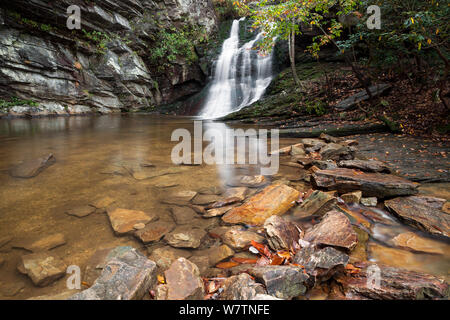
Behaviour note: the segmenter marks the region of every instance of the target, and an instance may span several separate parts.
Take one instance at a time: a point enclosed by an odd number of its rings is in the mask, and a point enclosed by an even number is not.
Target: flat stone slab
[[[124,252],[120,255],[108,261],[100,276],[89,289],[83,291],[72,296],[67,300],[138,300],[143,298],[150,288],[156,281],[156,263],[148,259],[133,248]]]
[[[184,190],[184,191],[173,192],[168,194],[163,200],[162,198],[162,202],[168,204],[183,205],[187,205],[197,194],[197,192],[188,190]]]
[[[165,271],[165,275],[167,286],[167,300],[203,300],[205,293],[203,282],[200,276],[199,270],[196,265],[184,258],[178,258],[170,267],[169,269]]]
[[[316,188],[323,188],[329,190],[336,190],[340,193],[346,193],[361,190],[364,197],[369,197],[373,196],[381,198],[412,195],[418,193],[418,184],[397,176],[393,175],[377,173],[362,173],[364,172],[343,168],[331,170],[319,170],[313,173],[311,177],[311,183]]]
[[[319,216],[323,215],[334,208],[337,203],[337,198],[325,192],[318,190],[316,190],[297,207],[293,211],[293,215],[298,218],[303,218],[315,215]]]
[[[155,221],[157,222],[152,222],[148,224],[142,229],[135,231],[134,235],[145,244],[153,242],[158,241],[165,235],[170,232],[176,227],[173,223],[162,221]]]
[[[249,199],[246,203],[239,207],[234,208],[225,214],[222,218],[223,222],[234,224],[241,223],[251,225],[263,225],[266,219],[273,215],[281,215],[287,212],[294,204],[300,194],[297,190],[282,184],[275,184],[267,187],[262,191]]]
[[[345,296],[350,299],[355,299],[356,296],[365,299],[397,300],[404,299],[410,300],[427,299],[448,299],[449,295],[449,288],[447,283],[443,280],[431,275],[410,271],[403,269],[368,263],[359,263],[354,265],[361,270],[355,273],[343,273],[335,278],[344,289]],[[380,281],[377,283],[376,278],[379,277]]]
[[[398,235],[392,239],[392,243],[396,246],[402,248],[409,249],[418,252],[422,252],[434,254],[445,254],[445,246],[441,243],[427,238],[421,237],[416,234],[412,232],[406,232]]]
[[[149,259],[156,262],[157,266],[164,270],[168,269],[172,263],[176,260],[181,257],[188,259],[192,256],[192,252],[188,250],[182,249],[178,249],[168,246],[158,248],[152,251],[149,257]]]
[[[181,225],[187,224],[192,222],[193,219],[198,216],[197,214],[192,208],[184,206],[184,207],[175,206],[170,208],[172,215],[173,218],[176,223],[176,224]]]
[[[326,214],[320,222],[307,231],[303,239],[314,244],[329,246],[340,247],[350,250],[356,246],[358,241],[358,237],[346,215],[337,211],[331,211]]]
[[[356,169],[366,172],[392,173],[390,167],[385,164],[384,162],[377,160],[360,160],[354,159],[356,160],[345,160],[339,161],[338,166],[343,168]]]
[[[56,160],[53,154],[48,154],[44,156],[36,159],[34,159],[25,161],[10,170],[10,175],[14,177],[21,178],[32,178],[38,175],[44,170],[56,162]]]
[[[19,270],[27,274],[31,279],[36,286],[42,287],[46,286],[63,277],[66,273],[66,264],[60,259],[47,253],[35,253],[31,254],[25,255],[21,257],[21,263],[19,266]]]
[[[203,238],[205,237],[206,233],[203,229],[196,228],[191,226],[179,226],[174,230],[170,233],[166,234],[164,238],[168,244],[174,247],[181,248],[198,248],[200,245]]]
[[[234,177],[229,181],[226,184],[232,187],[246,187],[255,188],[263,186],[269,183],[269,182],[264,176],[260,175],[255,175],[257,176],[238,176]]]
[[[20,244],[14,244],[13,248],[14,247],[19,248],[23,248],[30,251],[35,252],[46,251],[60,246],[66,244],[66,240],[64,234],[60,233],[50,235],[36,240]]]
[[[81,206],[70,209],[65,212],[68,215],[79,217],[79,218],[88,216],[96,211],[96,208],[92,206],[88,205],[84,205],[86,206]]]
[[[250,246],[252,241],[260,243],[264,241],[264,237],[252,231],[246,230],[238,226],[235,226],[226,231],[221,237],[223,242],[231,247],[236,250],[242,250]]]
[[[393,213],[408,224],[422,230],[432,234],[441,235],[448,237],[450,237],[450,215],[441,210],[438,205],[441,199],[431,197],[419,196],[411,196],[409,197],[400,197],[385,201],[385,206]]]
[[[153,214],[146,213],[138,210],[133,210],[118,208],[114,208],[116,209],[107,210],[108,216],[111,223],[112,227],[116,234],[123,235],[135,231],[134,226],[139,223],[147,223],[155,220],[158,218]]]

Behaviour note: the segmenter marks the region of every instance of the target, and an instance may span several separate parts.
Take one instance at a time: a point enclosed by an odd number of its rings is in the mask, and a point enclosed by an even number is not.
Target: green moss
[[[13,96],[9,99],[11,100],[6,100],[0,99],[0,111],[4,112],[8,112],[9,111],[11,107],[18,106],[22,106],[24,105],[36,107],[40,105],[36,102],[32,100],[24,100]]]

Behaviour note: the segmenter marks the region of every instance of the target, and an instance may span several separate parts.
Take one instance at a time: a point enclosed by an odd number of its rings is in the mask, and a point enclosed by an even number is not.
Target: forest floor
[[[336,128],[347,123],[362,125],[370,123],[383,123],[387,125],[387,130],[399,134],[425,137],[442,141],[448,141],[448,133],[450,128],[449,113],[443,104],[435,94],[436,86],[428,83],[417,85],[407,78],[403,80],[397,76],[387,75],[381,77],[373,84],[384,83],[391,85],[389,89],[371,101],[362,101],[355,108],[345,111],[335,109],[334,106],[341,101],[365,89],[361,86],[349,67],[336,62],[322,63],[298,63],[297,72],[304,88],[299,90],[295,84],[289,67],[277,75],[268,89],[265,98],[248,107],[227,116],[225,120],[238,120],[250,123],[256,123],[274,125],[280,128],[296,128],[308,126],[313,126],[307,123],[314,123],[314,128],[319,123],[332,123]]]

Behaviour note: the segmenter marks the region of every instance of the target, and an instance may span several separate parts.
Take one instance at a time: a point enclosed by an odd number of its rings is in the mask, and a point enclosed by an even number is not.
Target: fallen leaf
[[[239,265],[239,263],[233,261],[229,261],[227,262],[223,262],[216,265],[217,268],[224,269],[228,269]]]
[[[231,260],[238,263],[243,264],[254,264],[256,263],[258,259],[245,258],[233,257]]]

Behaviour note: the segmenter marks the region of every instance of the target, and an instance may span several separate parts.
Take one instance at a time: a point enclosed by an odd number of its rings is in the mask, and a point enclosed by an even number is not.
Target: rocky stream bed
[[[419,184],[398,175],[398,170],[363,142],[384,137],[337,138],[324,134],[318,138],[288,139],[282,141],[284,147],[279,150],[281,168],[279,173],[271,177],[247,174],[231,176],[222,186],[205,185],[195,189],[172,189],[176,184],[176,175],[196,168],[185,166],[161,167],[152,163],[140,163],[139,168],[115,167],[102,169],[105,175],[128,175],[136,182],[152,180],[160,192],[160,203],[168,208],[168,214],[162,216],[154,211],[125,207],[113,197],[101,196],[94,201],[66,208],[64,214],[78,220],[103,216],[103,232],[112,234],[119,239],[134,239],[121,245],[97,249],[82,267],[82,290],[68,290],[59,285],[47,295],[34,296],[30,299],[146,299],[167,300],[216,299],[225,300],[307,299],[449,299],[450,242],[450,208],[448,197],[440,198],[424,195]],[[54,248],[64,247],[68,241],[62,232],[24,241],[7,236],[0,239],[0,251],[6,253],[17,247],[27,251],[19,257],[17,271],[29,278],[35,287],[43,288],[64,282],[68,262]],[[11,176],[29,179],[51,169],[57,159],[51,154],[41,158],[24,162],[8,171]],[[0,285],[3,297],[14,297],[24,289],[24,282],[11,282]],[[0,266],[8,262],[0,256]]]

